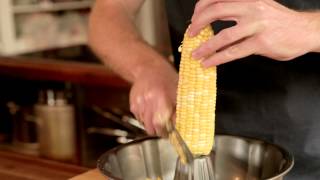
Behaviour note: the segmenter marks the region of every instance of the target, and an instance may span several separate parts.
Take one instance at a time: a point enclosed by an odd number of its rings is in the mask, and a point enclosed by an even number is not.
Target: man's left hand
[[[316,12],[300,12],[292,10],[272,0],[200,0],[197,4],[192,19],[192,23],[188,32],[190,36],[194,36],[204,27],[217,20],[228,20],[235,21],[237,25],[223,30],[213,37],[193,52],[193,58],[202,60],[203,66],[208,67],[218,65],[248,56],[253,54],[265,56],[280,61],[287,61],[312,51],[319,51],[320,47],[320,13]]]

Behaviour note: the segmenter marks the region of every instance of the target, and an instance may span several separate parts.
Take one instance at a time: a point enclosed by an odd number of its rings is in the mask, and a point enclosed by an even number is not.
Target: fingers
[[[200,47],[193,52],[193,57],[196,59],[202,59],[225,47],[229,46],[245,38],[247,38],[251,36],[257,31],[257,27],[253,24],[249,25],[243,25],[239,24],[239,25],[229,28],[225,29],[200,46]]]
[[[137,120],[141,122],[141,116],[140,118],[138,107],[139,107],[132,99],[131,97],[130,100],[130,110],[133,114]]]
[[[138,120],[144,124],[146,130],[149,135],[155,135],[156,133],[152,120],[153,118],[153,113],[151,108],[147,108],[151,106],[149,106],[147,101],[146,101],[144,96],[138,95],[137,96],[133,95],[130,98],[130,111],[134,114],[137,119]]]
[[[223,50],[214,54],[202,62],[202,65],[207,68],[212,66],[216,66],[225,63],[235,60],[243,58],[253,54],[255,54],[257,46],[251,38],[249,38],[242,41]]]
[[[192,19],[192,23],[188,31],[191,36],[198,34],[201,29],[213,22],[217,20],[232,20],[238,22],[235,26],[225,29],[195,50],[192,55],[196,59],[201,59],[203,66],[206,67],[214,66],[245,57],[254,54],[259,54],[255,45],[259,45],[252,40],[259,33],[263,32],[264,25],[262,20],[258,20],[265,16],[258,16],[263,12],[262,10],[260,1],[254,0],[203,0],[198,2]]]
[[[134,88],[130,94],[130,108],[131,112],[135,115],[138,120],[144,124],[146,130],[149,135],[156,135],[160,136],[165,137],[167,136],[166,123],[171,120],[171,117],[174,110],[174,106],[171,101],[165,97],[167,96],[156,93],[151,93],[149,92],[145,93],[141,93],[144,95],[135,95]]]
[[[241,2],[230,2],[228,3],[218,3],[212,4],[206,7],[201,11],[197,12],[195,12],[192,18],[192,24],[190,25],[189,32],[190,36],[194,36],[198,34],[204,27],[217,20],[228,20],[237,21],[237,17],[242,16],[240,15],[245,14],[246,9],[246,4]]]
[[[195,13],[201,12],[202,11],[207,7],[212,4],[220,2],[236,2],[251,1],[257,1],[255,0],[203,0],[199,1],[196,5],[194,12]]]
[[[145,115],[143,119],[144,125],[146,130],[149,135],[156,135],[157,133],[157,132],[153,123],[153,112],[151,111],[146,111]]]
[[[171,118],[174,111],[174,107],[172,103],[169,99],[165,98],[161,98],[154,101],[154,111],[153,122],[152,120],[157,135],[163,137],[167,137],[168,133],[166,128],[167,126],[168,121],[171,121]]]
[[[174,125],[176,122],[176,111],[174,111],[171,117],[171,119],[173,122]]]
[[[162,137],[166,137],[168,136],[166,126],[167,122],[171,120],[171,118],[172,110],[168,109],[168,107],[165,108],[167,109],[162,110],[158,110],[154,115],[153,121],[152,121],[157,135]]]

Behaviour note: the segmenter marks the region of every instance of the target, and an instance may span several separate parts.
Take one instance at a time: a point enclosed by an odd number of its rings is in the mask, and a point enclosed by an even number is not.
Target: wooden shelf
[[[84,37],[84,38],[67,41],[64,38],[64,41],[59,41],[59,38],[54,44],[40,45],[36,45],[38,44],[32,45],[31,45],[32,43],[25,42],[20,39],[17,40],[16,43],[15,51],[12,53],[17,54],[23,54],[40,51],[51,49],[64,48],[75,46],[83,45],[87,44],[87,37]],[[9,53],[7,53],[7,55],[12,55]],[[5,54],[4,52],[3,54]]]
[[[25,13],[44,12],[57,11],[70,10],[74,10],[81,9],[90,8],[93,3],[93,1],[91,0],[84,0],[82,1],[65,2],[53,3],[43,3],[32,5],[17,5],[13,7],[13,12],[16,13]]]
[[[31,80],[45,80],[60,81],[64,81],[81,84],[90,85],[108,86],[119,87],[129,87],[128,83],[120,78],[112,72],[102,65],[90,63],[85,63],[57,60],[26,58],[17,57],[17,58],[9,57],[0,57],[0,75],[26,79]]]

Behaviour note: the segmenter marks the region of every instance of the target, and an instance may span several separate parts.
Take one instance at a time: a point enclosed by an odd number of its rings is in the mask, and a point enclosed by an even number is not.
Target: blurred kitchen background
[[[143,135],[139,130],[128,109],[128,93],[131,86],[109,70],[96,58],[87,45],[87,26],[90,9],[94,2],[93,0],[0,0],[0,7],[0,135],[0,167],[2,151],[13,156],[23,157],[40,160],[46,160],[94,169],[98,157],[104,152],[109,149]],[[163,0],[149,0],[143,5],[136,20],[137,27],[146,41],[162,54],[170,58],[171,52]]]

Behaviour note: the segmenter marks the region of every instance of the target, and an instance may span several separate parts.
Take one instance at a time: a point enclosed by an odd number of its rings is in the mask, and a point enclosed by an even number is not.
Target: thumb
[[[165,107],[167,108],[163,108],[160,112],[160,110],[156,112],[153,120],[153,124],[155,128],[156,132],[156,134],[162,137],[167,137],[168,135],[167,128],[166,130],[166,125],[171,119],[173,109],[172,111],[172,108]]]

